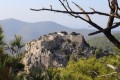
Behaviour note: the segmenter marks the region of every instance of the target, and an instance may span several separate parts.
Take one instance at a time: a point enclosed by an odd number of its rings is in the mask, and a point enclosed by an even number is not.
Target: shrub
[[[71,35],[80,35],[78,33],[74,32],[72,32]]]
[[[59,32],[65,34],[63,35],[67,35],[69,34],[65,31],[63,31]]]

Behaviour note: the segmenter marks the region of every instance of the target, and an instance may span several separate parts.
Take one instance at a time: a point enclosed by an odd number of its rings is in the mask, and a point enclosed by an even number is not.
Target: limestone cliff
[[[50,33],[52,34],[45,35],[41,37],[40,37],[37,39],[27,43],[25,47],[26,51],[25,57],[23,58],[25,66],[25,67],[27,70],[33,68],[33,67],[42,69],[43,68],[48,68],[50,66],[58,67],[62,67],[66,66],[72,54],[74,54],[75,59],[77,60],[80,56],[82,51],[86,50],[89,46],[86,42],[84,38],[81,34],[77,35],[73,35],[60,33]]]

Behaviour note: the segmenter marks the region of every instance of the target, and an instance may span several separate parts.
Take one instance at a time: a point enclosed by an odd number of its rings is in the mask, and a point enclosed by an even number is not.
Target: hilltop
[[[82,52],[87,50],[87,48],[89,48],[90,47],[88,43],[85,41],[84,37],[80,34],[78,34],[74,32],[70,34],[68,34],[65,32],[59,32],[61,33],[54,32],[56,33],[51,33],[40,37],[37,39],[35,39],[27,43],[25,47],[26,53],[24,58],[22,59],[24,59],[24,63],[28,69],[30,69],[34,67],[37,68],[48,68],[49,66],[58,67],[64,67],[66,66],[68,62],[71,57],[71,56],[75,58],[74,59],[78,60],[81,55],[85,56]],[[88,53],[90,51],[92,50],[88,50]]]
[[[7,40],[9,40],[13,39],[13,38],[15,34],[19,34],[23,37],[24,41],[29,41],[43,35],[48,34],[52,32],[56,32],[65,31],[69,33],[74,32],[80,33],[79,32],[84,35],[85,39],[91,38],[95,36],[92,36],[88,37],[88,35],[90,32],[94,32],[94,30],[84,29],[73,29],[66,26],[64,26],[55,22],[49,21],[33,22],[35,23],[29,22],[27,22],[15,19],[9,18],[11,19],[0,20],[0,25],[3,27],[5,35]]]

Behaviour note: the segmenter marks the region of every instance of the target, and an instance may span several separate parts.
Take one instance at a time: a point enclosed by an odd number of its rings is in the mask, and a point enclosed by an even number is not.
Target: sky
[[[30,8],[39,9],[44,7],[49,8],[50,8],[50,5],[54,6],[53,7],[53,9],[60,9],[64,10],[63,9],[59,1],[57,0],[0,0],[0,20],[11,18],[12,18],[28,22],[32,22],[49,21],[53,21],[65,26],[67,26],[73,28],[88,28],[92,29],[93,28],[89,27],[90,25],[83,21],[79,19],[76,19],[70,16],[70,15],[58,13],[43,11],[39,12],[31,11]],[[70,6],[73,8],[74,8],[75,11],[80,11],[75,7],[76,6],[72,4],[72,1],[76,2],[77,3],[87,11],[91,11],[89,7],[91,7],[95,9],[96,10],[100,11],[109,12],[109,8],[108,5],[107,0],[68,0],[70,2]],[[93,21],[104,27],[105,27],[106,24],[105,24],[108,18],[107,17],[103,17],[98,15],[92,15],[91,17]],[[119,2],[120,4],[120,0],[118,0]]]

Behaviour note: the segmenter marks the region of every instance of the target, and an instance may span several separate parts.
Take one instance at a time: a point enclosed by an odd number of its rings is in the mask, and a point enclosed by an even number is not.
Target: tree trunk
[[[118,48],[120,51],[120,43],[111,33],[111,31],[107,31],[103,33],[106,35],[105,36]]]

